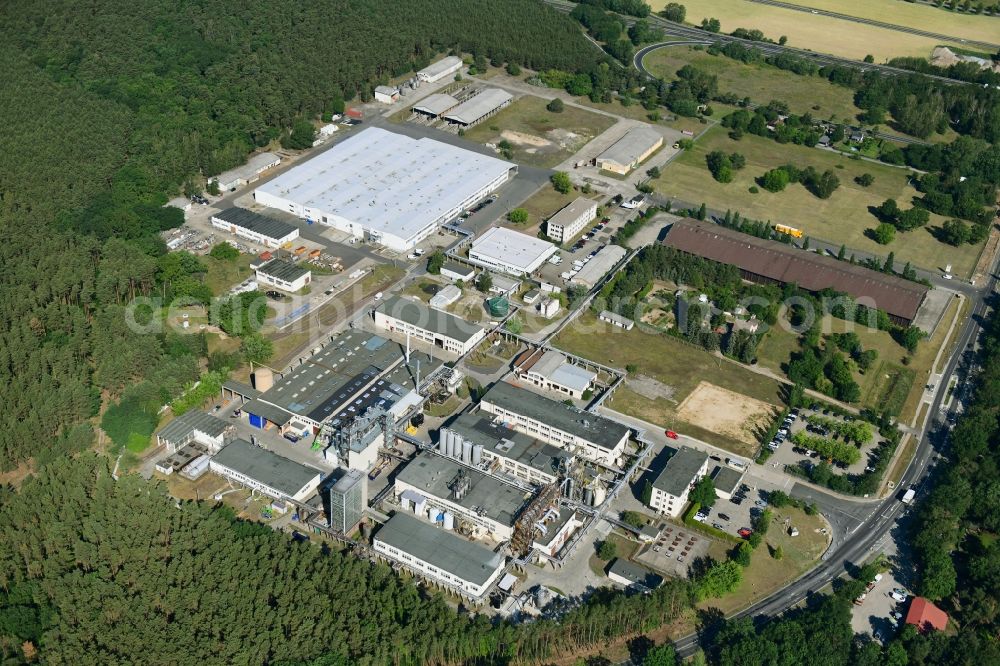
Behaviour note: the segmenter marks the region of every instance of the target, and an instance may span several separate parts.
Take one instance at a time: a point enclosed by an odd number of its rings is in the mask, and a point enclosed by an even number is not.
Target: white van
[[[744,471],[747,467],[747,462],[736,459],[730,458],[726,458],[726,464],[735,469],[740,471]]]

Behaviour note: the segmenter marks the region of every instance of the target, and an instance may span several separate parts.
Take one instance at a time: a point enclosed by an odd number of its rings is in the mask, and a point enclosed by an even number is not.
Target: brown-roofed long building
[[[687,253],[737,267],[744,279],[760,283],[795,284],[808,291],[817,292],[828,289],[847,294],[863,305],[877,308],[886,312],[894,323],[905,326],[914,320],[929,289],[923,285],[815,253],[807,252],[779,242],[757,238],[713,223],[685,218],[673,224],[663,244]]]

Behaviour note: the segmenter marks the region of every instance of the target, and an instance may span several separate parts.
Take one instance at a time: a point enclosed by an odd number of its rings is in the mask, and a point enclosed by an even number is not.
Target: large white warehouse
[[[408,251],[446,222],[498,188],[515,174],[517,165],[427,138],[415,139],[379,128],[368,128],[256,189],[254,195],[257,202],[382,244],[395,251]]]

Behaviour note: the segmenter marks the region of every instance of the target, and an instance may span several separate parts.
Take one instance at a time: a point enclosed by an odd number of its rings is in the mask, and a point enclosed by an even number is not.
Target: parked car
[[[750,528],[744,527],[738,530],[738,535],[742,538],[747,538],[752,535],[753,531]]]
[[[665,433],[666,437],[676,440],[679,436],[678,435],[675,431],[671,430],[666,430]]]
[[[897,602],[902,603],[907,600],[908,596],[903,590],[895,589],[890,593],[890,597]]]
[[[730,520],[730,517],[726,514],[723,513],[719,513],[718,516],[721,520],[728,521]]]
[[[282,436],[287,440],[293,443],[297,443],[299,441],[300,437],[294,433],[288,432]]]

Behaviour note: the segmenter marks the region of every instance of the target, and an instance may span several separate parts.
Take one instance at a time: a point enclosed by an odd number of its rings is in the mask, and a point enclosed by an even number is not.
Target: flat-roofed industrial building
[[[598,204],[595,200],[579,197],[561,209],[546,222],[546,235],[557,242],[562,243],[572,239],[577,235],[596,217]]]
[[[537,486],[544,486],[556,482],[561,474],[568,470],[573,463],[574,457],[565,450],[506,427],[493,421],[482,413],[460,415],[446,426],[440,428],[438,450],[441,455],[466,460],[470,465],[487,466],[494,472],[500,472]]]
[[[254,268],[258,284],[275,287],[290,292],[296,292],[302,289],[311,282],[311,271],[291,262],[280,259],[274,259]]]
[[[631,129],[620,139],[613,144],[596,158],[596,164],[600,169],[623,175],[627,174],[634,169],[663,145],[664,137],[659,131],[647,125],[642,125]]]
[[[210,183],[215,182],[221,191],[228,191],[254,182],[259,179],[261,173],[280,164],[281,158],[274,153],[264,152],[252,156],[245,164],[208,179]]]
[[[416,139],[372,126],[288,171],[255,190],[254,197],[257,202],[380,244],[399,252],[408,251],[464,210],[490,194],[513,177],[517,169],[515,164],[428,138]]]
[[[232,207],[213,214],[211,218],[211,223],[213,227],[223,230],[270,248],[277,248],[299,237],[299,229],[291,224],[265,216],[242,208]]]
[[[579,365],[570,364],[566,356],[556,351],[540,349],[524,353],[523,358],[517,360],[515,371],[520,378],[544,389],[567,395],[575,399],[580,399],[590,389],[598,374]]]
[[[552,243],[503,227],[493,227],[472,242],[469,253],[470,261],[479,265],[517,276],[526,276],[534,272],[550,257],[557,251],[557,247]]]
[[[462,103],[443,114],[443,118],[450,123],[463,127],[470,127],[495,114],[512,103],[513,96],[505,91],[495,88],[486,88],[462,102]]]
[[[910,325],[916,317],[928,291],[924,285],[816,253],[804,251],[781,242],[757,238],[713,223],[692,219],[682,219],[672,225],[662,244],[684,252],[738,268],[742,277],[748,281],[766,284],[794,284],[807,291],[818,292],[827,289],[844,293],[864,305],[885,311],[893,322],[902,326]]]
[[[500,380],[484,395],[480,403],[481,410],[493,414],[507,426],[580,455],[592,461],[609,466],[616,466],[624,451],[630,432],[628,427],[604,417],[546,397]]]
[[[602,249],[580,269],[578,273],[571,278],[570,282],[591,289],[599,283],[628,253],[625,249],[617,245],[608,245]]]
[[[500,554],[480,544],[475,543],[409,515],[397,512],[373,536],[373,549],[376,554],[403,566],[416,575],[443,586],[467,598],[477,601],[485,595],[504,570],[505,558]]]
[[[323,473],[316,469],[306,466],[254,445],[241,439],[235,439],[220,450],[210,461],[210,470],[234,482],[264,494],[275,499],[290,499],[302,502],[318,488]]]
[[[418,301],[392,295],[374,310],[374,319],[377,327],[402,334],[408,333],[420,340],[449,352],[460,354],[464,354],[472,350],[486,335],[485,329],[447,312],[429,307]]]
[[[394,493],[404,508],[433,521],[439,521],[447,528],[455,525],[455,521],[477,534],[486,535],[497,541],[508,541],[512,538],[516,519],[532,495],[520,488],[453,459],[428,452],[422,452],[397,473],[394,482]]]

